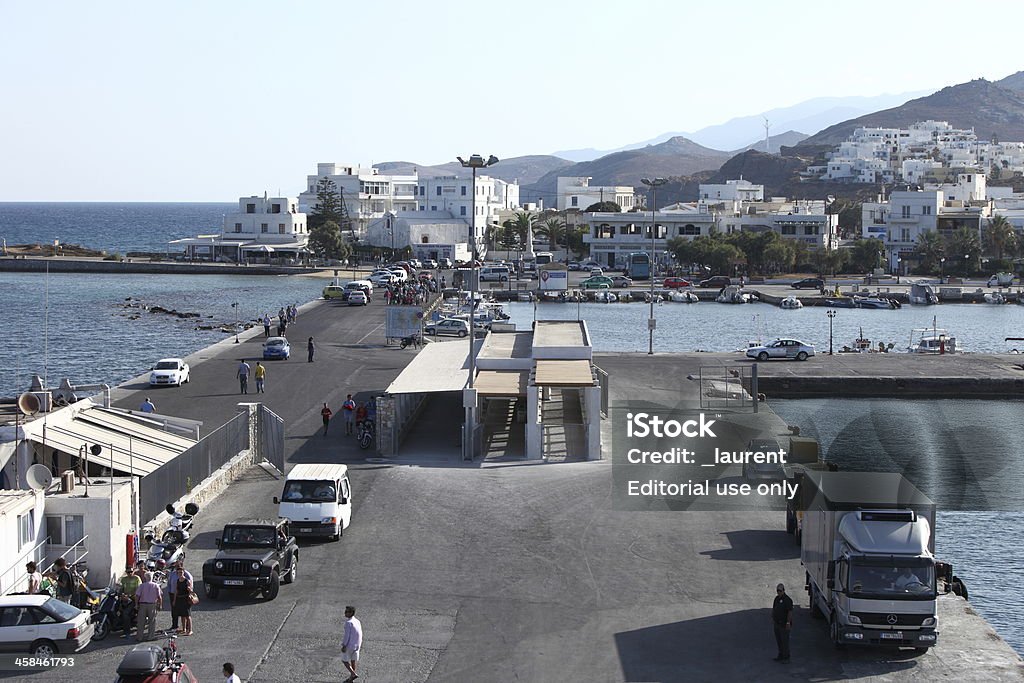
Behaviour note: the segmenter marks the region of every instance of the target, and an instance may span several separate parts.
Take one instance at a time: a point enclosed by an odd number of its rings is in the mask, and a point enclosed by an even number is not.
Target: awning
[[[428,343],[405,368],[386,390],[386,394],[428,393],[462,391],[468,384],[468,369],[469,339],[455,341],[435,342]],[[478,353],[482,342],[477,341],[476,346]]]
[[[100,466],[110,467],[118,473],[145,476],[176,457],[196,443],[194,440],[124,418],[98,408],[80,411],[71,421],[54,421],[45,428],[26,430],[25,436],[30,440],[74,456],[93,445],[98,445],[103,449],[98,456],[88,455],[90,462]]]
[[[587,360],[538,360],[536,363],[535,382],[537,386],[576,387],[593,386],[594,380],[591,368],[591,362]]]
[[[480,370],[475,378],[474,387],[482,397],[522,397],[526,396],[530,370]]]

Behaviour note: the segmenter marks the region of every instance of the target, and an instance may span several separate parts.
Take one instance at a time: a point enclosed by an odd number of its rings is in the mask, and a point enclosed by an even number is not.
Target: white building
[[[590,186],[591,177],[558,177],[557,182],[557,190],[556,206],[557,210],[575,209],[584,210],[596,203],[609,201],[617,203],[623,212],[627,212],[634,208],[636,200],[634,188],[630,186]]]
[[[652,253],[652,212],[615,213],[611,212],[593,212],[584,214],[590,226],[590,231],[584,234],[584,242],[589,244],[592,259],[611,268],[624,268],[630,254],[636,252]],[[678,203],[655,212],[654,221],[657,226],[654,236],[653,247],[656,253],[656,261],[663,263],[667,249],[667,241],[677,237],[692,239],[701,235],[708,235],[717,225],[717,217],[695,204]]]
[[[322,179],[329,179],[341,196],[356,231],[361,233],[370,219],[382,216],[388,212],[399,214],[417,211],[416,196],[418,175],[394,175],[380,174],[378,169],[338,163],[318,163],[316,175],[307,175],[306,188],[298,197],[299,210],[309,213],[317,206],[317,187]]]
[[[190,258],[226,259],[241,263],[253,259],[297,258],[306,253],[309,235],[306,214],[299,211],[297,199],[292,197],[268,197],[265,192],[264,197],[252,196],[239,198],[237,211],[224,215],[222,233],[175,240],[170,243],[185,248]]]

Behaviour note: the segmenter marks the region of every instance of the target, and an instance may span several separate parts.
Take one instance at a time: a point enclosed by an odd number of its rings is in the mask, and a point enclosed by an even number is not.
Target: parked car
[[[222,588],[239,588],[251,591],[259,590],[267,601],[277,597],[281,583],[290,584],[296,579],[299,550],[295,538],[289,534],[288,520],[280,519],[240,519],[225,526],[220,537],[214,540],[219,552],[204,563],[202,573],[206,596],[212,600],[216,600]]]
[[[427,323],[424,327],[425,334],[434,335],[451,335],[461,337],[466,337],[469,333],[469,324],[466,320],[451,318],[447,318],[435,322]]]
[[[153,367],[149,379],[150,386],[180,386],[185,383],[189,382],[190,369],[188,364],[179,358],[167,358],[159,360]]]
[[[427,259],[422,262],[422,267],[427,269],[436,270],[438,267],[438,262],[433,259]]]
[[[579,285],[584,289],[607,289],[613,287],[613,280],[609,277],[601,275],[596,276],[592,276],[582,281]]]
[[[791,287],[795,289],[810,289],[821,290],[825,285],[824,280],[820,278],[805,278],[792,283]]]
[[[581,263],[581,269],[587,271],[593,268],[603,268],[602,264],[592,260],[588,260]]]
[[[359,305],[364,306],[368,304],[368,299],[365,293],[357,290],[350,293],[347,299],[347,302],[349,306]]]
[[[762,480],[781,480],[786,479],[785,466],[780,462],[749,462],[742,465],[742,475],[747,481]],[[748,442],[747,451],[753,453],[765,453],[765,460],[782,459],[778,455],[782,450],[777,439],[753,439]],[[773,452],[777,456],[770,456]]]
[[[604,270],[600,267],[591,267],[588,273],[592,276],[600,276],[604,275]]]
[[[90,642],[94,630],[90,613],[45,594],[27,595],[23,594],[0,596],[0,648],[9,652],[22,652],[44,657],[81,651]]]
[[[508,266],[501,265],[499,266],[491,266],[485,267],[480,270],[479,277],[480,281],[486,281],[493,280],[501,282],[507,282],[510,277],[510,270]]]
[[[264,360],[280,359],[287,360],[290,356],[290,345],[286,337],[270,337],[263,345],[263,351],[262,355]]]
[[[746,352],[747,357],[754,358],[760,361],[783,358],[804,361],[809,357],[815,355],[814,347],[798,340],[790,339],[779,339],[766,345],[748,348]]]
[[[367,279],[375,286],[385,286],[397,282],[398,280],[397,276],[390,271],[382,270],[378,270],[371,274]]]
[[[335,285],[329,285],[324,287],[322,294],[324,299],[343,299],[347,298],[348,292],[343,286]]]
[[[443,269],[453,269],[454,265],[451,259],[446,257],[443,257],[437,260],[438,268]]]
[[[416,258],[408,260],[408,264],[411,268],[415,270],[419,269],[423,267],[420,261]]]
[[[664,279],[663,284],[664,288],[672,289],[687,288],[692,286],[692,283],[688,280],[678,277],[669,277]]]
[[[630,287],[634,282],[628,277],[621,275],[617,275],[611,277],[614,287],[624,287],[622,288]]]
[[[719,288],[729,286],[732,284],[731,279],[727,276],[718,275],[700,281],[698,286],[702,288]]]
[[[570,271],[582,271],[582,265],[578,262],[569,262],[566,268]]]

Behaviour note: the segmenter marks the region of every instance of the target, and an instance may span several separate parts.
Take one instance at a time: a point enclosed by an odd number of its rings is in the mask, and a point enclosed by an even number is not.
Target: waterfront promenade
[[[115,390],[117,405],[135,409],[148,394],[161,412],[205,421],[204,433],[235,413],[237,401],[262,399],[285,419],[287,463],[318,461],[347,462],[352,468],[354,521],[339,543],[303,543],[297,583],[283,587],[275,602],[228,593],[218,601],[203,600],[193,611],[195,636],[178,640],[181,653],[202,680],[216,679],[223,661],[233,661],[245,681],[334,681],[342,679],[338,651],[343,605],[356,605],[366,633],[360,670],[367,681],[706,681],[874,678],[881,680],[1021,680],[1021,660],[965,603],[952,597],[941,600],[942,636],[938,649],[926,655],[854,648],[838,653],[827,640],[827,627],[809,617],[797,547],[784,531],[783,513],[615,512],[609,499],[610,461],[538,465],[513,463],[442,466],[416,460],[414,447],[401,466],[369,461],[336,423],[326,438],[320,433],[319,406],[326,400],[336,409],[346,394],[384,389],[412,357],[412,352],[383,344],[383,306],[377,301],[365,309],[318,301],[303,307],[290,335],[296,344],[291,361],[268,363],[267,395],[239,397],[235,371],[239,358],[257,358],[262,329],[225,340],[190,357],[194,380],[182,388],[149,389],[140,377]],[[203,561],[215,553],[213,540],[223,524],[237,517],[274,516],[282,482],[256,466],[199,513],[186,564],[198,577]],[[611,373],[612,398],[679,394],[690,364],[706,363],[708,354],[660,355],[602,354],[595,360]],[[27,676],[26,681],[109,680],[127,646],[114,636],[78,655],[75,669]],[[785,581],[797,605],[791,665],[776,664],[769,614],[776,582]],[[304,340],[311,335],[318,341],[316,363],[306,364]],[[161,626],[170,623],[167,611],[159,615]]]

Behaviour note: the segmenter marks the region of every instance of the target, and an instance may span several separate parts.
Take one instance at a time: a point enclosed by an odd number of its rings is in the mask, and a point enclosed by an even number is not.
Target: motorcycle
[[[369,420],[365,420],[360,423],[357,438],[360,448],[366,450],[375,442],[375,426],[373,422]]]
[[[101,602],[97,611],[93,616],[95,626],[92,640],[100,641],[104,639],[113,631],[124,630],[125,611],[129,610],[129,628],[136,620],[136,609],[134,601],[122,592],[120,585],[110,588]]]
[[[165,573],[167,567],[172,566],[179,560],[184,560],[185,554],[184,544],[186,539],[185,532],[175,529],[169,529],[164,532],[159,542],[156,542],[156,536],[151,532],[146,533],[145,538],[150,545],[145,560],[145,566],[148,571],[159,574]]]
[[[421,341],[418,334],[413,334],[402,338],[400,344],[400,348],[404,349],[411,345],[417,347],[421,345]]]
[[[74,588],[71,604],[76,607],[82,610],[93,612],[99,607],[100,601],[100,595],[89,587],[86,580],[88,573],[88,569],[85,561],[80,561],[69,567]]]
[[[165,509],[168,514],[171,515],[170,526],[170,530],[179,531],[186,542],[190,535],[190,531],[194,522],[194,516],[199,512],[199,506],[191,502],[185,505],[185,510],[184,514],[177,512],[172,504],[168,504]]]

